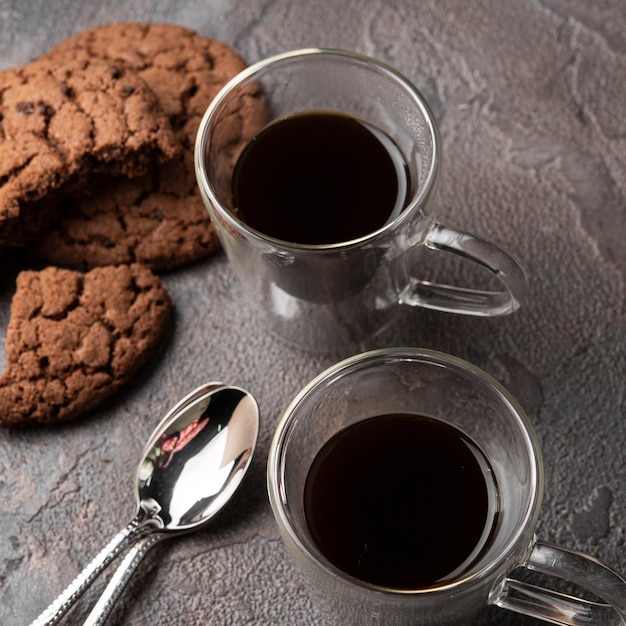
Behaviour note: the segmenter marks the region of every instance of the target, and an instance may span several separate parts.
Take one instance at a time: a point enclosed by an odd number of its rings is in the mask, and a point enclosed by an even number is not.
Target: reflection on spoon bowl
[[[219,386],[208,393],[196,392],[183,401],[184,405],[165,418],[144,449],[143,459],[138,468],[138,507],[157,520],[163,531],[181,531],[191,529],[213,517],[230,498],[243,478],[250,462],[258,433],[258,411],[255,401],[247,392],[235,387]]]

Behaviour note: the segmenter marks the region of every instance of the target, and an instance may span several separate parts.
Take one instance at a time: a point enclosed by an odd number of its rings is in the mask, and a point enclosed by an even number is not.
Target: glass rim
[[[413,218],[413,210],[406,210],[427,206],[436,191],[439,179],[441,166],[441,140],[439,128],[434,114],[424,95],[405,75],[386,63],[373,57],[357,52],[336,48],[321,48],[311,47],[292,50],[268,57],[249,66],[241,71],[224,85],[210,103],[202,117],[197,131],[194,149],[194,166],[197,182],[200,188],[202,195],[206,197],[212,206],[229,225],[241,234],[280,247],[302,251],[324,251],[343,250],[365,244],[396,228],[401,224]],[[274,65],[280,65],[296,59],[304,59],[313,56],[323,56],[344,58],[375,67],[388,77],[404,87],[421,113],[432,142],[432,158],[423,182],[415,191],[406,206],[397,217],[376,230],[361,237],[341,242],[326,244],[301,244],[271,237],[247,225],[223,205],[212,182],[207,175],[206,158],[206,148],[208,144],[208,132],[213,119],[228,96],[238,87]]]
[[[305,385],[289,404],[281,416],[270,444],[267,466],[267,486],[271,507],[283,538],[314,567],[350,584],[376,592],[401,596],[415,596],[440,593],[460,592],[487,579],[505,563],[518,548],[519,541],[525,534],[529,534],[529,542],[525,549],[530,549],[542,501],[544,485],[543,463],[540,446],[532,424],[520,404],[504,386],[483,370],[467,361],[449,354],[430,349],[407,347],[396,347],[372,350],[349,357],[327,368]],[[479,568],[451,582],[421,589],[401,589],[373,584],[349,575],[311,551],[292,525],[284,503],[287,499],[284,488],[284,450],[292,430],[297,424],[293,419],[298,408],[307,397],[328,381],[356,367],[368,363],[390,361],[418,361],[459,370],[484,383],[505,402],[522,435],[528,455],[530,470],[530,485],[528,502],[515,528],[497,555]]]

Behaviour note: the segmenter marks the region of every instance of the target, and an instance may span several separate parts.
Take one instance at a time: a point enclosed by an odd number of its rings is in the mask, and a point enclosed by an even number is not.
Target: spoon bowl
[[[138,515],[144,514],[160,531],[175,532],[192,530],[211,519],[228,501],[244,477],[252,457],[258,433],[258,409],[252,396],[240,388],[212,383],[192,393],[168,414],[147,443],[137,473],[137,491]]]

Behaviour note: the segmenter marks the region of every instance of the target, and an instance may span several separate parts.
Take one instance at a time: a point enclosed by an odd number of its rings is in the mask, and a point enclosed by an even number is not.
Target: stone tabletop
[[[440,123],[444,147],[444,164],[436,212],[440,221],[497,241],[515,255],[527,270],[530,286],[529,301],[511,317],[486,319],[412,310],[376,345],[414,345],[446,351],[473,362],[505,384],[519,400],[535,426],[544,453],[546,489],[538,533],[541,538],[590,553],[626,574],[626,4],[620,0],[479,0],[319,0],[158,0],[91,2],[80,0],[0,0],[0,70],[27,62],[61,40],[88,27],[112,21],[155,21],[181,24],[229,44],[251,62],[285,50],[309,46],[341,47],[366,53],[394,65],[420,87],[430,101]],[[162,276],[175,305],[175,320],[160,353],[126,390],[82,420],[55,427],[0,431],[0,625],[23,626],[31,622],[135,512],[134,475],[144,442],[167,409],[199,384],[216,379],[248,388],[257,398],[263,414],[259,445],[248,477],[228,509],[206,530],[158,545],[148,556],[110,617],[112,625],[318,625],[320,621],[279,538],[265,491],[265,465],[270,441],[278,420],[290,399],[310,378],[346,354],[311,354],[288,346],[265,332],[253,307],[246,305],[222,252],[200,263]],[[5,364],[4,341],[15,279],[25,260],[0,256],[0,368]],[[474,623],[524,625],[538,622],[493,608],[485,611]],[[68,617],[67,623],[82,623],[104,582],[100,581]],[[451,273],[466,271],[453,264]]]

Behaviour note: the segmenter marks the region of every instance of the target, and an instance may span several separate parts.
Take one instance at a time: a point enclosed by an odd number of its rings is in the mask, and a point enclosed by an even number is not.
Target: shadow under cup
[[[543,490],[542,463],[537,442],[523,411],[504,389],[482,372],[457,359],[429,351],[389,349],[367,353],[341,362],[312,381],[294,400],[281,420],[270,453],[268,468],[268,483],[271,502],[282,536],[301,567],[311,592],[330,621],[339,624],[432,624],[467,623],[467,618],[487,605],[496,582],[516,564],[523,562],[525,553],[531,544]],[[499,492],[498,522],[489,547],[461,578],[439,587],[406,591],[382,588],[353,578],[338,570],[318,549],[308,527],[304,509],[304,487],[309,470],[317,453],[332,436],[350,424],[379,415],[408,412],[426,414],[455,426],[475,441],[491,463]]]

